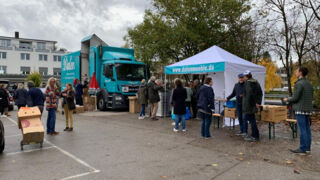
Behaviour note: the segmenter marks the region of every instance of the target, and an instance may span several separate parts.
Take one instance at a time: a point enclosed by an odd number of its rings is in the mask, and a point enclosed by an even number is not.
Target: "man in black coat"
[[[229,100],[236,96],[236,106],[237,114],[239,122],[240,128],[240,132],[235,135],[240,135],[245,136],[247,133],[248,126],[248,122],[243,119],[242,106],[242,100],[244,92],[244,76],[242,73],[238,75],[238,83],[236,83],[232,92],[227,98],[227,100]]]
[[[242,108],[244,115],[244,119],[245,121],[249,121],[251,125],[251,132],[252,132],[251,136],[247,136],[244,140],[249,141],[259,141],[259,131],[257,126],[255,117],[255,113],[258,112],[258,108],[260,108],[262,101],[262,99],[263,95],[261,87],[258,81],[254,79],[253,78],[251,72],[247,70],[244,74],[245,81],[244,88],[244,92]]]

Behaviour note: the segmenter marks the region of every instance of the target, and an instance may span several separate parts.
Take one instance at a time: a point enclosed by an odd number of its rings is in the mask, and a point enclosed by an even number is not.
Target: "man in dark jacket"
[[[159,91],[163,91],[164,89],[161,85],[161,81],[159,80],[156,81],[156,78],[153,76],[152,75],[150,83],[148,85],[148,96],[149,102],[151,109],[152,114],[151,119],[154,120],[159,120],[156,118],[156,114],[158,109],[158,102],[160,101],[159,92]]]
[[[249,121],[251,125],[251,129],[252,135],[244,138],[247,141],[259,141],[259,131],[257,126],[255,117],[255,113],[258,112],[258,108],[260,108],[262,101],[263,94],[262,91],[261,87],[258,81],[252,78],[252,73],[248,70],[244,72],[245,85],[244,83],[244,94],[243,99],[242,110],[244,114],[244,119],[245,121]]]
[[[38,106],[39,110],[40,108],[41,113],[43,112],[44,104],[45,99],[43,94],[39,88],[35,88],[34,85],[35,84],[31,81],[29,81],[28,84],[29,91],[28,92],[28,99],[27,103],[29,107],[33,107]]]
[[[202,119],[201,134],[205,139],[207,139],[211,137],[210,132],[210,127],[212,120],[212,113],[214,113],[215,109],[214,97],[215,98],[213,87],[212,89],[213,81],[211,77],[206,77],[205,82],[206,83],[202,86],[200,88],[197,95],[197,100],[198,104],[197,105],[199,113],[200,118]]]
[[[308,69],[304,67],[300,67],[296,72],[296,75],[299,79],[295,82],[294,91],[293,97],[289,98],[285,98],[284,101],[290,103],[288,104],[292,104],[292,107],[295,112],[298,128],[300,136],[300,146],[298,149],[292,150],[290,151],[298,154],[305,155],[306,153],[310,153],[311,147],[311,139],[310,120],[310,116],[312,113],[313,107],[312,103],[313,97],[313,88],[309,81],[307,81],[305,77],[308,73]]]
[[[229,100],[236,96],[236,106],[237,114],[239,122],[240,128],[240,132],[235,135],[241,135],[243,136],[247,135],[248,124],[246,120],[245,122],[243,118],[242,107],[242,101],[244,90],[244,76],[242,73],[238,75],[238,83],[236,83],[232,92],[227,98],[227,100]]]
[[[76,103],[78,105],[82,106],[83,104],[82,96],[83,94],[83,86],[79,80],[77,79],[75,79],[76,83],[75,81],[75,86],[73,87],[75,87]]]

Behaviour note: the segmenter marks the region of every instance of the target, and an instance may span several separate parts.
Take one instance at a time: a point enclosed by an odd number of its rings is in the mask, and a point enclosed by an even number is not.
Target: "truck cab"
[[[125,48],[113,47],[109,46],[100,39],[95,34],[90,37],[87,37],[82,40],[81,51],[68,54],[61,58],[63,62],[66,59],[74,59],[75,69],[73,73],[64,72],[64,68],[62,66],[62,89],[67,82],[76,78],[82,81],[85,79],[88,73],[90,80],[95,72],[95,74],[99,87],[100,87],[96,94],[97,100],[97,108],[101,110],[112,109],[127,109],[129,106],[128,96],[134,96],[137,92],[142,79],[148,79],[148,70],[145,64],[136,60],[134,56],[134,50]],[[68,77],[67,74],[74,74],[76,77]]]

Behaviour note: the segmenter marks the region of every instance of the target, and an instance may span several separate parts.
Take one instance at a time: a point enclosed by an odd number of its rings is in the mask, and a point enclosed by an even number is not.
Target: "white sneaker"
[[[180,131],[174,128],[173,129],[174,132],[177,132]]]
[[[140,120],[143,119],[142,115],[141,117],[140,115],[138,119]]]
[[[182,129],[183,132],[186,132],[186,129]]]
[[[142,116],[142,119],[145,119],[145,116]]]

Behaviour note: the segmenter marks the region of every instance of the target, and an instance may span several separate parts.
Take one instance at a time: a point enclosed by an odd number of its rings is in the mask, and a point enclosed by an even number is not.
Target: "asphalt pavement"
[[[257,143],[244,142],[243,139],[234,135],[236,131],[228,128],[211,129],[213,137],[207,140],[200,138],[200,128],[201,122],[197,120],[187,120],[187,132],[173,133],[172,120],[163,117],[158,121],[151,121],[150,119],[138,120],[137,115],[124,112],[91,112],[75,115],[74,132],[64,132],[65,121],[63,114],[57,113],[56,130],[61,133],[56,136],[45,135],[45,142],[42,150],[38,144],[24,146],[24,151],[20,150],[21,131],[17,128],[17,111],[12,111],[10,117],[1,119],[5,125],[6,147],[4,152],[0,157],[0,179],[10,180],[25,179],[29,180],[42,179],[131,179],[185,179],[279,179],[320,179],[320,137],[319,132],[313,132],[312,154],[308,156],[300,156],[289,153],[288,149],[297,147],[300,141],[292,139],[289,126],[282,124],[276,125],[276,139],[268,140],[268,125],[260,122],[261,141]],[[45,112],[41,118],[44,125],[46,121],[47,113]]]

